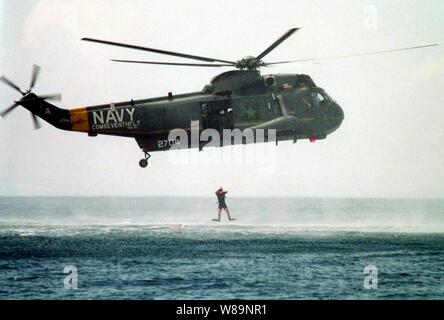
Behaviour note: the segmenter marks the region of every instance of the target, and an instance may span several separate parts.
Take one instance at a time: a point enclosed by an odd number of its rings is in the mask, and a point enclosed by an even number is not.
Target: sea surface
[[[227,198],[227,203],[236,221],[228,222],[225,215],[220,223],[211,221],[216,215],[216,198],[181,198],[169,197],[147,198],[84,198],[0,197],[0,299],[444,299],[444,200],[386,199],[250,198]]]

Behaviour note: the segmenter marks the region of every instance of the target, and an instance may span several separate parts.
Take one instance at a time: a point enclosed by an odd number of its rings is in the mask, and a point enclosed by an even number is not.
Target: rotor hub
[[[260,59],[258,60],[253,56],[247,56],[237,61],[236,60],[235,67],[241,69],[253,70],[257,70],[260,67],[265,65],[265,63],[261,60]]]

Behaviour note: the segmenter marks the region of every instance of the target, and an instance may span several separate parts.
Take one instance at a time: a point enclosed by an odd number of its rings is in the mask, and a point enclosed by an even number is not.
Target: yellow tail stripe
[[[71,109],[70,111],[71,131],[88,132],[89,130],[88,115],[86,107],[83,107],[79,108]]]

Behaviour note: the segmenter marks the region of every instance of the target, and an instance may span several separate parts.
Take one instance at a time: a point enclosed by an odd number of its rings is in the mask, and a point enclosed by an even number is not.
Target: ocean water
[[[236,221],[228,222],[225,215],[221,224],[210,220],[216,216],[216,198],[210,198],[12,198],[0,197],[0,299],[444,299],[444,200],[380,199],[228,198],[227,203]],[[77,289],[66,287],[66,277],[77,278]],[[363,272],[366,267],[372,270],[371,274]]]

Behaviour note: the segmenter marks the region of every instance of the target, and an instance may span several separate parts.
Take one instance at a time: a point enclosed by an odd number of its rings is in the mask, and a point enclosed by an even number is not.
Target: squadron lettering
[[[139,127],[141,121],[134,121],[134,114],[135,108],[122,108],[118,109],[113,109],[93,111],[93,125],[90,127],[94,130],[109,129],[124,128],[135,129]]]

